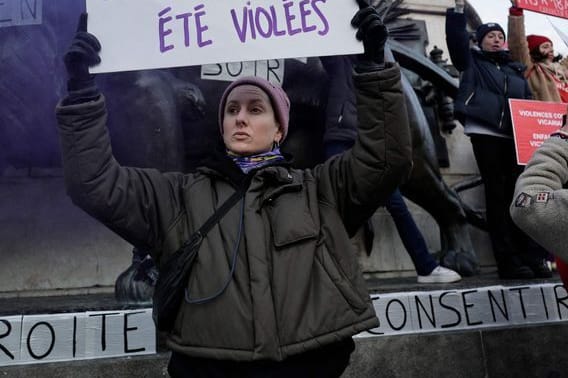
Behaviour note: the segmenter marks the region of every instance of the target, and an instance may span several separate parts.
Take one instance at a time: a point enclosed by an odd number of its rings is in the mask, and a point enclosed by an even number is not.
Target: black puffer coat
[[[475,48],[470,48],[469,35],[466,29],[466,19],[464,13],[457,13],[452,9],[448,9],[446,16],[446,39],[452,63],[462,74],[458,96],[455,101],[455,116],[465,127],[466,134],[471,123],[495,133],[510,137],[512,136],[512,124],[508,102],[509,98],[526,99],[531,99],[532,97],[528,84],[523,74],[526,67],[521,63],[512,61],[507,51],[503,51],[496,53],[488,53]]]

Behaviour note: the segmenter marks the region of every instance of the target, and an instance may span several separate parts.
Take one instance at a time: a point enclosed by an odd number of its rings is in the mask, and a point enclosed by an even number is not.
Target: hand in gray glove
[[[101,48],[99,41],[95,36],[87,32],[87,13],[81,13],[76,33],[64,57],[64,61],[68,76],[68,86],[69,96],[65,101],[67,104],[84,102],[92,100],[98,97],[100,93],[94,82],[94,75],[89,73],[89,67],[99,64],[101,60],[98,54]]]
[[[351,24],[358,29],[356,36],[357,39],[363,42],[364,48],[363,60],[373,62],[381,67],[384,62],[384,49],[388,36],[388,31],[376,9],[367,2],[369,0],[357,0],[360,9],[351,20]]]

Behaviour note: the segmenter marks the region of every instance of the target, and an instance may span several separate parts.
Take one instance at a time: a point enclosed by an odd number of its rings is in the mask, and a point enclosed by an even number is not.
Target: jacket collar
[[[235,186],[239,186],[247,177],[234,162],[225,152],[226,151],[215,150],[214,153],[202,161],[196,170],[207,175],[220,177],[225,179]],[[252,170],[249,175],[254,175],[258,172],[262,172],[263,176],[265,171],[270,176],[278,181],[289,182],[288,175],[283,173],[273,173],[272,167],[290,167],[293,160],[290,154],[283,153],[285,160],[277,162],[274,164],[257,169]]]
[[[526,68],[526,66],[520,62],[514,61],[512,59],[509,51],[505,50],[499,52],[493,53],[488,53],[481,50],[472,48],[472,54],[476,55],[478,58],[492,63],[493,64],[507,65],[516,71],[523,72]]]

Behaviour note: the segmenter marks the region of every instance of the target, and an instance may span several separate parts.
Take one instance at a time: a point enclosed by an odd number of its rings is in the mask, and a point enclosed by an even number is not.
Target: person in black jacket
[[[498,23],[487,23],[479,26],[475,34],[477,45],[471,46],[470,35],[466,29],[466,20],[463,0],[456,0],[456,7],[447,10],[446,19],[446,39],[451,59],[455,67],[462,73],[458,95],[455,102],[456,118],[464,125],[465,133],[470,137],[475,158],[484,183],[488,229],[500,278],[522,278],[549,277],[551,273],[544,261],[544,251],[518,228],[512,221],[508,211],[513,196],[515,181],[524,168],[517,164],[513,137],[512,124],[508,102],[509,98],[531,99],[532,95],[524,75],[525,65],[511,60],[509,53],[505,48],[505,32]]]

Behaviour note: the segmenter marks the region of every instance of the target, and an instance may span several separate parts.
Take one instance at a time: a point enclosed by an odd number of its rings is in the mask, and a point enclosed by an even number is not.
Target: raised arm
[[[353,25],[358,28],[357,37],[364,42],[365,51],[356,66],[353,79],[356,93],[358,120],[358,135],[353,148],[317,167],[316,175],[320,181],[320,197],[337,208],[343,219],[348,231],[353,234],[359,227],[407,177],[411,166],[411,152],[410,135],[405,103],[400,80],[400,70],[397,65],[384,62],[384,46],[387,36],[386,29],[373,7],[363,7],[353,20]]]
[[[448,50],[453,65],[460,71],[465,71],[469,66],[471,58],[470,47],[470,36],[466,28],[466,20],[464,12],[464,4],[463,0],[456,0],[456,4],[455,8],[448,8],[446,12],[445,31]]]
[[[107,126],[107,113],[104,97],[96,86],[95,77],[89,73],[89,67],[101,62],[98,53],[101,47],[95,36],[87,32],[87,14],[82,14],[77,32],[64,58],[68,74],[68,95],[60,101],[56,108],[66,188],[69,195],[75,204],[110,228],[132,244],[138,247],[153,251],[164,241],[165,232],[181,210],[179,194],[176,188],[180,186],[183,175],[164,175],[153,169],[122,168],[113,157]]]
[[[508,26],[508,46],[513,60],[521,62],[527,67],[527,72],[534,66],[531,60],[526,36],[523,9],[513,6],[509,9]]]

